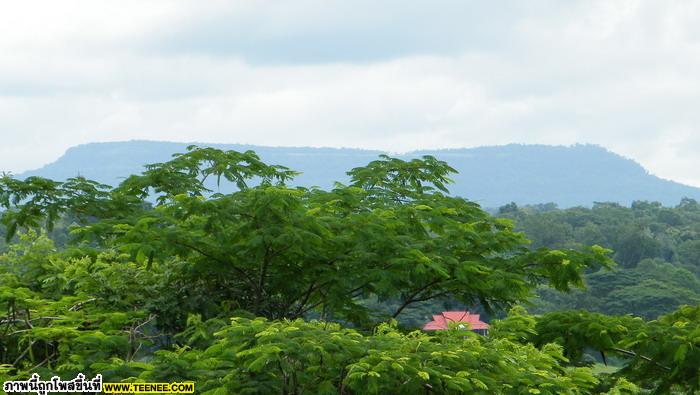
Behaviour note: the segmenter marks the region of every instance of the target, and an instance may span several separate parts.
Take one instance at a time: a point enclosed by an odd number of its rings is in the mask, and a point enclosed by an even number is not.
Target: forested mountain
[[[700,199],[700,189],[662,179],[650,174],[637,163],[596,145],[554,146],[513,144],[504,146],[420,151],[394,156],[404,159],[427,155],[432,155],[447,162],[459,172],[453,176],[452,194],[477,202],[484,207],[495,208],[513,201],[519,204],[535,204],[554,201],[561,207],[590,206],[595,202],[615,202],[627,205],[636,200],[658,201],[665,205],[675,205],[684,197]],[[127,175],[140,172],[144,164],[167,161],[174,152],[185,152],[187,144],[170,142],[130,141],[122,142],[87,144],[71,148],[58,160],[39,169],[20,174],[21,177],[35,175],[60,180],[79,175],[115,186]],[[255,150],[265,162],[281,164],[303,173],[294,179],[294,185],[331,187],[334,181],[348,181],[346,170],[368,163],[383,152],[378,151],[342,148],[272,147],[214,144],[219,149]]]

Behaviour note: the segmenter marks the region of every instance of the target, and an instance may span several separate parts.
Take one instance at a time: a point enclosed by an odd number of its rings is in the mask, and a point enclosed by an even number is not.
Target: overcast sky
[[[700,186],[700,1],[517,1],[243,1],[22,1],[0,2],[0,169],[18,172],[54,161],[70,146],[88,142],[139,139],[272,145],[356,147],[400,151],[425,148],[464,147],[512,143],[597,144],[636,160],[658,176]]]

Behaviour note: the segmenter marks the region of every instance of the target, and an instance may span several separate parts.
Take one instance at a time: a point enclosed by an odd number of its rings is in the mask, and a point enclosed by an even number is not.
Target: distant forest
[[[651,319],[667,313],[684,304],[695,305],[700,303],[700,203],[693,199],[686,198],[674,207],[664,207],[658,202],[635,201],[629,208],[613,203],[595,203],[592,208],[578,207],[558,210],[554,203],[524,206],[520,207],[513,203],[500,207],[496,215],[514,220],[517,230],[522,231],[532,243],[530,248],[579,248],[586,245],[599,245],[612,250],[612,256],[618,266],[613,270],[604,269],[585,274],[587,289],[564,294],[544,288],[538,290],[540,298],[532,311],[540,312],[557,310],[582,309],[609,314],[632,314]]]

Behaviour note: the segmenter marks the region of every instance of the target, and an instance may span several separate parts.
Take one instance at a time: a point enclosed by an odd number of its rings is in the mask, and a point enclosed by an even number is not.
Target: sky
[[[595,143],[635,160],[659,176],[700,187],[700,13],[700,2],[679,0],[495,1],[364,1],[220,1],[134,0],[104,1],[0,1],[0,135],[0,170],[18,173],[54,161],[70,146],[84,143],[135,139],[286,146],[356,147],[401,152],[417,149],[470,147],[516,143],[568,145],[578,143]]]

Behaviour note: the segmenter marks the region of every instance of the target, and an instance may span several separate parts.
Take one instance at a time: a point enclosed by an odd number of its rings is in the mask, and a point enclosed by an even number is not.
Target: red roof
[[[463,322],[469,324],[470,330],[482,330],[490,328],[488,324],[480,321],[480,314],[472,314],[466,311],[450,311],[448,312],[444,312],[438,315],[433,315],[433,320],[424,325],[423,330],[444,330],[449,329],[449,322],[459,323]]]

